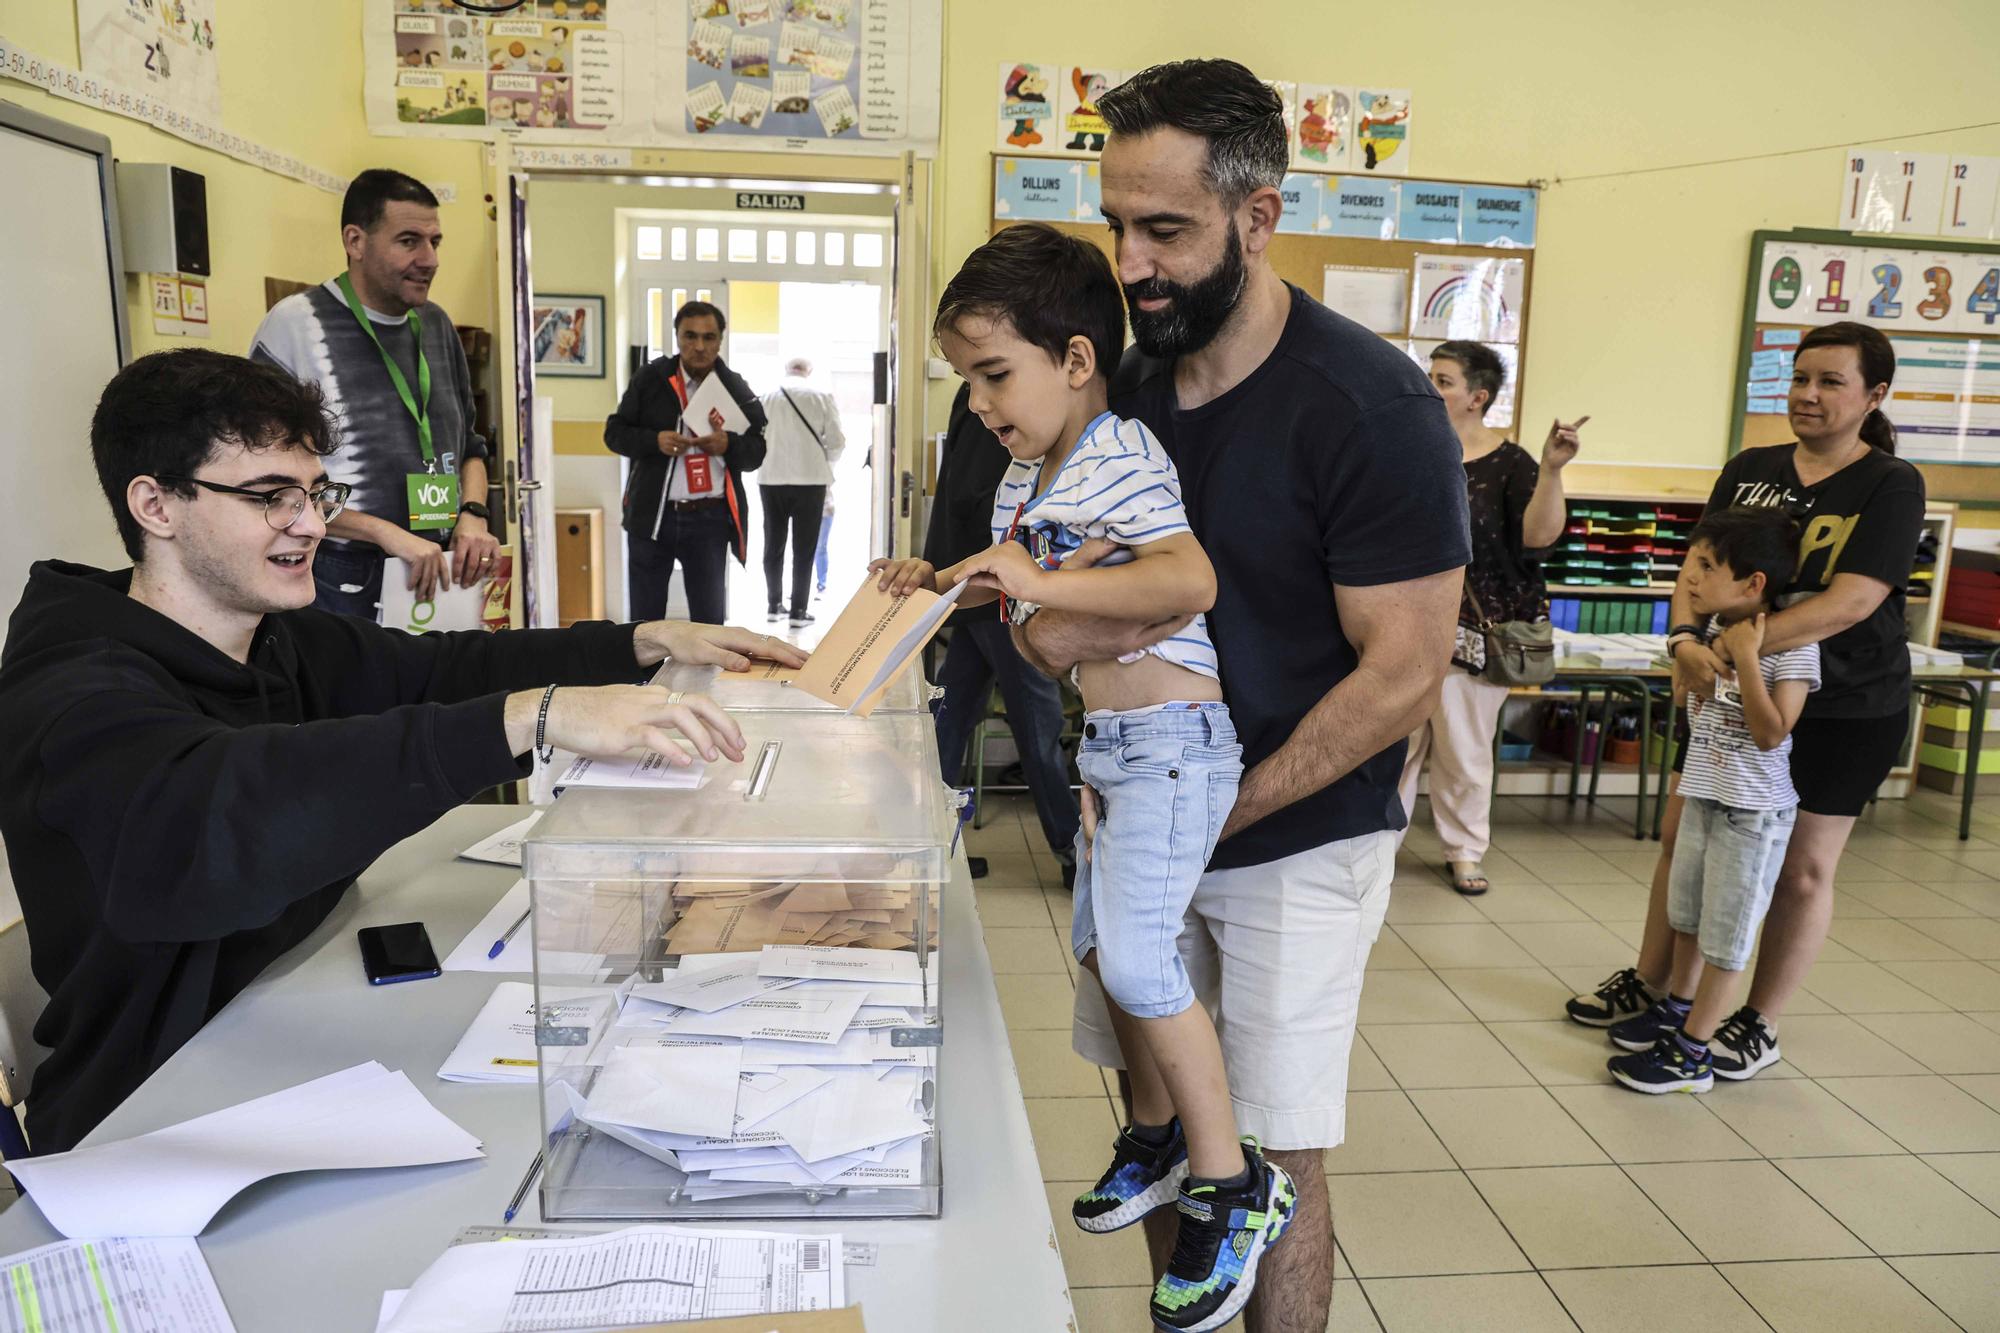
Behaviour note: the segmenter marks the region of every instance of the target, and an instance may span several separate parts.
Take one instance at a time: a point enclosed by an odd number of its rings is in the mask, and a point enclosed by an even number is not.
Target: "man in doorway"
[[[1253,1333],[1321,1333],[1327,1322],[1335,1257],[1322,1154],[1343,1141],[1346,1077],[1365,962],[1385,914],[1402,811],[1397,789],[1406,736],[1434,706],[1451,649],[1469,540],[1461,455],[1441,401],[1418,368],[1394,346],[1322,306],[1274,272],[1268,251],[1279,223],[1288,146],[1280,99],[1240,63],[1195,59],[1152,67],[1098,101],[1110,131],[1102,162],[1102,208],[1114,240],[1136,346],[1112,391],[1112,411],[1141,421],[1160,438],[1179,471],[1192,528],[1216,568],[1219,595],[1208,619],[1247,765],[1237,801],[1188,915],[1179,946],[1200,992],[1216,1011],[1238,1121],[1297,1182],[1298,1203],[1288,1243],[1267,1253],[1246,1321]],[[1019,632],[1027,657],[1051,674],[1135,650],[1178,629],[1041,612]],[[1100,990],[1088,975],[1078,981],[1075,1048],[1102,1066],[1118,1061]],[[1121,1138],[1142,1170],[1172,1170],[1161,1149],[1172,1127],[1132,1125]],[[1156,1265],[1170,1228],[1151,1216]],[[1100,814],[1085,791],[1086,837]]]
[[[325,473],[333,438],[319,389],[277,369],[201,348],[143,356],[110,381],[90,428],[96,470],[133,567],[111,573],[50,559],[34,566],[0,654],[0,825],[30,936],[34,974],[51,998],[34,1035],[53,1052],[37,1072],[26,1128],[38,1153],[70,1149],[280,955],[313,933],[377,856],[483,790],[527,776],[530,750],[614,754],[646,748],[679,757],[676,731],[710,759],[742,757],[741,732],[710,699],[632,684],[665,658],[743,669],[752,653],[795,666],[803,654],[749,631],[671,623],[413,635],[314,609],[313,558],[350,491]]]
[[[399,558],[416,601],[430,600],[442,587],[471,585],[491,575],[500,545],[488,527],[488,444],[475,431],[470,371],[454,323],[428,296],[439,267],[442,237],[436,196],[418,180],[394,170],[371,169],[353,179],[344,197],[340,220],[347,270],[318,287],[284,298],[269,311],[254,336],[250,356],[319,386],[336,426],[335,452],[328,465],[330,476],[351,488],[350,502],[328,526],[328,541],[319,548],[312,570],[321,608],[377,620],[387,557]],[[420,487],[446,498],[420,504]]]
[[[763,465],[766,452],[764,407],[744,380],[726,365],[719,354],[727,320],[719,307],[704,301],[688,301],[673,316],[678,353],[649,363],[634,376],[616,412],[607,418],[604,435],[607,448],[632,460],[623,501],[631,619],[656,619],[664,616],[674,564],[681,563],[690,620],[719,625],[726,616],[726,560],[732,553],[740,565],[746,560],[748,520],[741,477]],[[716,421],[688,421],[682,415],[691,397],[710,374],[716,376],[750,422],[748,431],[730,432]]]
[[[768,422],[766,459],[758,477],[766,528],[763,563],[768,595],[768,618],[774,622],[787,617],[783,580],[787,542],[791,544],[789,622],[796,629],[813,622],[809,609],[812,566],[836,462],[846,447],[837,405],[831,394],[811,387],[812,361],[801,357],[787,361],[780,389],[761,400]]]

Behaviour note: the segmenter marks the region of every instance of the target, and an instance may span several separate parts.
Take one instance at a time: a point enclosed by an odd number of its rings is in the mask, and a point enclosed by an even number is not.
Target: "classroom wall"
[[[331,172],[348,175],[370,166],[394,166],[431,183],[455,186],[457,202],[441,209],[446,254],[433,294],[458,323],[492,326],[495,240],[487,212],[483,149],[479,144],[371,137],[361,107],[360,0],[218,0],[218,27],[224,126]],[[0,81],[0,98],[109,137],[121,161],[168,163],[201,173],[207,181],[213,275],[208,284],[209,340],[154,334],[147,292],[136,275],[126,281],[135,354],[186,344],[246,352],[264,309],[264,277],[320,281],[345,267],[338,236],[339,197],[209,151],[138,122],[87,108],[22,84]],[[25,51],[76,68],[79,62],[75,9],[70,0],[0,0],[0,32]]]
[[[1585,459],[1714,467],[1723,461],[1750,233],[1755,229],[1833,225],[1844,145],[1890,135],[1889,146],[2000,155],[2000,127],[1903,139],[1915,130],[1995,121],[1991,55],[2000,48],[2000,6],[1984,0],[1799,0],[1753,6],[1734,0],[1691,0],[1672,6],[1584,6],[1569,0],[1520,0],[1505,6],[1468,6],[1455,0],[1280,0],[1232,12],[1192,0],[1076,4],[1068,0],[1016,0],[1006,5],[948,4],[941,240],[933,257],[939,281],[988,234],[999,62],[1004,58],[1092,62],[1130,69],[1194,55],[1238,58],[1265,78],[1403,86],[1414,90],[1413,160],[1419,174],[1505,182],[1547,177],[1533,294],[1532,368],[1522,422],[1586,414]],[[1655,168],[1823,145],[1815,153],[1683,170]]]

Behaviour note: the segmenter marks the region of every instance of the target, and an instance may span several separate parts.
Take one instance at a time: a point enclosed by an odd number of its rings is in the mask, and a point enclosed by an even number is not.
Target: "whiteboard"
[[[0,179],[15,184],[0,200],[0,311],[0,401],[7,405],[0,449],[4,448],[8,519],[0,525],[0,614],[12,615],[33,561],[55,557],[109,569],[128,565],[93,466],[89,445],[89,420],[103,388],[124,362],[129,351],[108,139],[0,102]]]

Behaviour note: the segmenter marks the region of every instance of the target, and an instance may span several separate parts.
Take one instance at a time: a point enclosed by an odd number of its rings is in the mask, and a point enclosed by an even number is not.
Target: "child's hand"
[[[1722,633],[1721,640],[1732,663],[1740,665],[1748,661],[1753,661],[1761,651],[1764,639],[1765,625],[1765,613],[1759,613],[1726,627]]]
[[[929,562],[919,559],[894,560],[878,559],[869,564],[870,574],[879,574],[877,589],[893,596],[902,597],[918,590],[935,591],[935,569]]]
[[[959,567],[958,581],[978,587],[998,588],[1008,596],[1020,600],[1037,601],[1036,586],[1049,574],[1038,565],[1023,546],[1016,542],[1003,542],[963,562]]]

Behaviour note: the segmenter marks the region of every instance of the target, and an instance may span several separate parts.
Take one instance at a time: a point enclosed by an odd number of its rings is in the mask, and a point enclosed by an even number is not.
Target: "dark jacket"
[[[0,825],[29,933],[33,973],[51,999],[33,1034],[51,1053],[36,1074],[27,1119],[36,1152],[69,1150],[277,957],[314,931],[359,874],[384,851],[482,790],[525,775],[503,738],[504,693],[548,684],[637,680],[632,627],[594,623],[560,631],[412,635],[311,608],[265,616],[245,665],[128,595],[131,575],[51,561],[35,564],[0,655]]]
[[[1012,459],[1005,448],[969,408],[969,386],[962,385],[951,406],[922,557],[940,571],[994,545],[991,523],[995,493]],[[946,622],[947,626],[997,618],[997,607],[987,604],[953,612]]]
[[[608,449],[633,460],[623,500],[623,527],[630,533],[657,537],[661,505],[680,459],[663,456],[658,447],[658,432],[681,429],[682,399],[675,386],[681,375],[677,355],[652,361],[634,376],[616,412],[607,418],[604,437]],[[763,433],[768,420],[761,403],[745,381],[718,358],[713,370],[752,423],[748,433],[728,433],[726,498],[732,518],[732,549],[740,563],[746,558],[749,517],[748,506],[743,503],[743,475],[762,466],[767,448]],[[706,423],[697,423],[681,433],[698,436],[710,433]]]

